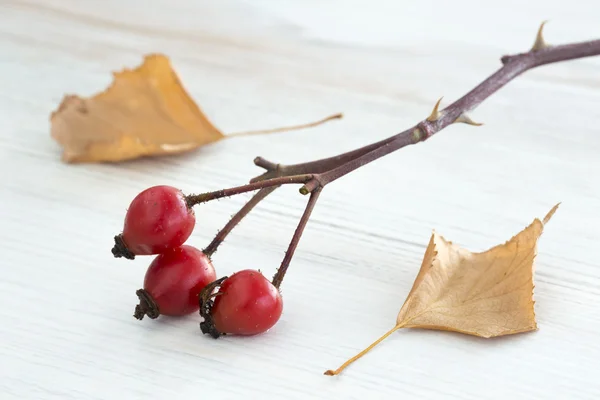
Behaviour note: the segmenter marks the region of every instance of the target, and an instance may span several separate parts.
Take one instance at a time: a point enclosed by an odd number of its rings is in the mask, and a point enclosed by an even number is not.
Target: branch
[[[360,148],[339,155],[310,162],[290,165],[283,165],[258,157],[254,160],[255,165],[264,168],[266,172],[250,180],[249,184],[233,188],[187,197],[189,206],[215,199],[258,189],[263,189],[249,201],[229,222],[206,249],[211,255],[231,231],[261,200],[282,184],[302,183],[301,194],[311,194],[308,204],[295,232],[281,265],[273,279],[273,284],[279,288],[299,242],[301,236],[322,189],[328,184],[371,162],[407,146],[423,142],[441,130],[455,123],[462,123],[475,126],[482,125],[473,121],[467,113],[525,71],[547,64],[593,56],[600,55],[600,40],[596,40],[556,46],[549,46],[543,38],[543,23],[532,48],[527,52],[501,57],[502,67],[466,94],[440,111],[441,97],[437,102],[429,116],[408,129],[387,138]]]
[[[300,189],[301,194],[307,194],[319,187],[323,187],[327,184],[373,161],[409,145],[415,144],[426,140],[446,127],[454,123],[466,123],[472,125],[480,125],[473,122],[467,113],[519,75],[526,71],[542,65],[591,56],[600,55],[600,40],[590,41],[558,46],[547,46],[540,50],[532,50],[528,52],[502,58],[504,65],[497,71],[465,95],[441,111],[438,110],[441,99],[436,103],[430,116],[408,129],[402,132],[381,141],[379,146],[332,169],[322,173],[316,173],[313,178]]]

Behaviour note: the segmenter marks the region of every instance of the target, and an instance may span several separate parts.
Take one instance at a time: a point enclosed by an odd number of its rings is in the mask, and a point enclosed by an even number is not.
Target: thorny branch
[[[311,195],[304,213],[301,218],[281,265],[273,279],[273,284],[279,288],[313,209],[320,193],[326,185],[371,162],[407,146],[423,142],[451,124],[460,123],[477,126],[482,125],[473,121],[467,113],[475,108],[482,102],[525,71],[547,64],[593,56],[600,55],[600,40],[596,40],[562,45],[548,45],[543,38],[544,22],[538,31],[533,47],[528,52],[503,56],[501,60],[503,66],[462,97],[441,110],[439,108],[442,98],[438,100],[429,116],[408,129],[382,140],[349,152],[332,157],[310,162],[291,165],[280,165],[258,156],[254,161],[255,165],[265,169],[265,173],[252,179],[249,184],[228,189],[196,195],[188,196],[188,203],[192,205],[223,197],[261,189],[227,224],[206,249],[209,255],[214,253],[219,245],[239,222],[262,200],[280,186],[286,184],[301,184],[300,193]]]

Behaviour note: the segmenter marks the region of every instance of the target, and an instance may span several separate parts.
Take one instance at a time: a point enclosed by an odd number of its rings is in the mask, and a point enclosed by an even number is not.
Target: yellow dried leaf
[[[146,156],[152,156],[185,152],[222,139],[235,136],[279,132],[310,127],[341,116],[337,114],[316,122],[295,126],[229,135],[225,135],[211,123],[186,92],[166,56],[159,54],[146,55],[143,64],[132,70],[127,69],[114,73],[114,81],[108,89],[90,98],[68,95],[64,97],[57,110],[51,114],[51,135],[63,148],[62,160],[66,162],[116,162]]]
[[[471,252],[446,240],[435,232],[432,235],[419,272],[411,289],[397,317],[396,324],[392,329],[366,349],[334,371],[326,370],[325,375],[337,375],[351,363],[358,359],[391,334],[401,328],[418,328],[451,331],[487,338],[537,330],[534,309],[533,291],[534,261],[537,251],[537,243],[545,225],[559,207],[558,203],[550,211],[543,220],[536,219],[527,227],[507,242],[480,253]]]

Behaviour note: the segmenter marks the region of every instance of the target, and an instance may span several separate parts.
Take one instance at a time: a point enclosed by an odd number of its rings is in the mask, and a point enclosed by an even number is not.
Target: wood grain
[[[287,164],[332,155],[387,136],[425,117],[437,98],[454,99],[499,67],[500,56],[529,48],[540,20],[548,18],[547,41],[557,43],[598,38],[600,11],[595,1],[510,1],[492,6],[470,0],[409,2],[368,1],[152,1],[1,0],[0,5],[0,178],[0,238],[3,252],[0,285],[0,398],[9,399],[323,398],[597,399],[600,395],[598,372],[600,365],[600,216],[599,153],[600,59],[593,58],[554,65],[528,72],[484,103],[473,115],[484,127],[453,126],[427,142],[386,157],[332,184],[323,192],[282,287],[285,304],[284,317],[269,334],[248,339],[224,338],[216,341],[200,335],[197,317],[138,322],[131,317],[148,258],[125,263],[110,256],[111,237],[120,230],[125,209],[135,193],[154,184],[171,184],[193,193],[242,184],[259,172],[251,163],[257,154]],[[60,162],[60,149],[49,137],[49,115],[66,92],[89,96],[109,84],[111,71],[138,65],[148,52],[167,53],[190,94],[219,128],[228,133],[300,123],[342,111],[346,118],[314,129],[273,136],[230,139],[182,156],[141,160],[115,165],[66,165]],[[391,327],[416,274],[432,229],[474,251],[505,241],[537,217],[541,217],[558,201],[563,202],[540,241],[535,294],[539,332],[488,341],[445,332],[400,331],[338,378],[322,376]],[[234,233],[214,258],[221,275],[251,266],[271,274],[278,265],[307,199],[286,187],[262,203]],[[208,204],[198,211],[198,226],[189,243],[203,247],[249,195]]]

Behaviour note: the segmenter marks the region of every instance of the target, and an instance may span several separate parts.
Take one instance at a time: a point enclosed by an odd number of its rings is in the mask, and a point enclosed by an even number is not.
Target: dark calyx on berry
[[[225,334],[218,331],[214,324],[211,312],[214,303],[213,299],[218,293],[213,293],[215,288],[228,278],[227,276],[219,279],[205,286],[199,294],[199,314],[203,317],[204,321],[200,323],[200,328],[203,334],[207,334],[216,339]]]
[[[140,302],[135,308],[134,317],[139,320],[142,320],[146,315],[152,319],[156,319],[160,314],[159,309],[156,303],[152,297],[148,292],[143,289],[136,290],[136,294],[139,298]]]
[[[229,276],[220,286],[210,310],[211,321],[217,330],[221,332],[238,336],[247,336],[265,333],[276,324],[282,314],[283,302],[279,290],[259,271],[252,269],[245,269]]]
[[[115,258],[123,257],[130,260],[135,260],[135,254],[128,249],[125,243],[121,234],[114,237],[115,244],[111,251]]]
[[[226,278],[221,279],[206,286],[200,294],[200,313],[204,320],[200,327],[203,333],[207,333],[216,338],[223,334],[231,334],[239,336],[250,336],[264,333],[274,326],[282,314],[283,304],[280,292],[273,284],[258,271],[249,269],[237,272]],[[217,284],[219,286],[218,291],[214,293]]]

